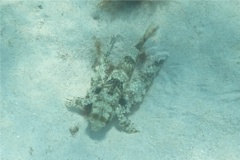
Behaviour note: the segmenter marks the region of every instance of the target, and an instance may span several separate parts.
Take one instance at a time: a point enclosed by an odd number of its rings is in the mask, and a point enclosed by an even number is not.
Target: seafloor
[[[0,160],[111,160],[222,160],[240,160],[240,154],[240,9],[240,0],[209,1],[197,0],[199,1],[174,0],[143,2],[104,2],[99,5],[99,0],[83,1],[79,0],[38,2],[2,0],[0,4],[0,25],[1,29],[0,56],[0,88]],[[91,131],[84,116],[68,111],[65,106],[66,99],[74,96],[83,97],[88,90],[93,72],[91,68],[95,55],[95,39],[100,39],[103,51],[109,43],[109,39],[114,35],[120,37],[111,56],[113,61],[131,53],[136,43],[144,33],[149,24],[156,24],[160,26],[156,35],[147,43],[145,47],[153,47],[154,51],[168,54],[168,58],[152,85],[139,108],[129,117],[141,132],[133,134],[127,134],[117,127],[117,122],[113,121],[105,128],[98,132]]]

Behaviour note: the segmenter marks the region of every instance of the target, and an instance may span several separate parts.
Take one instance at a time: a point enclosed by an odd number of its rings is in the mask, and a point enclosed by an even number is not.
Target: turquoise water
[[[0,61],[1,65],[0,142],[0,160],[60,159],[69,160],[131,159],[202,160],[240,160],[240,86],[239,82],[240,78],[240,18],[240,1],[172,1],[99,3],[99,1],[72,1],[29,2],[7,1],[0,1],[1,29]],[[125,133],[119,126],[117,119],[111,121],[102,130],[95,132],[91,130],[86,114],[71,113],[65,106],[66,99],[74,97],[84,97],[91,86],[91,79],[94,75],[93,67],[96,49],[96,39],[100,42],[102,51],[108,51],[111,37],[118,37],[109,57],[112,62],[116,63],[126,55],[136,56],[137,51],[134,47],[150,24],[160,25],[156,35],[147,41],[144,47],[149,54],[157,54],[168,55],[167,59],[152,84],[138,108],[132,110],[128,117],[140,132],[131,134]]]

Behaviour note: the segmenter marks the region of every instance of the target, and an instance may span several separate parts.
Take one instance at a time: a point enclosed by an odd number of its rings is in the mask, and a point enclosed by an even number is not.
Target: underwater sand
[[[0,58],[1,99],[0,104],[0,160],[51,160],[55,159],[68,160],[147,160],[240,160],[240,154],[240,9],[240,1],[166,1],[134,4],[130,3],[115,10],[101,9],[97,6],[98,0],[84,1],[73,0],[67,1],[30,2],[8,1],[2,0],[0,4],[1,27]],[[169,57],[145,97],[139,109],[129,116],[141,132],[133,134],[127,134],[117,127],[117,121],[111,123],[105,128],[98,132],[91,131],[88,125],[88,121],[82,116],[67,110],[65,106],[66,99],[76,96],[84,97],[90,86],[90,81],[93,74],[91,67],[94,61],[94,37],[99,38],[104,46],[109,45],[109,39],[114,35],[120,35],[121,39],[114,49],[113,60],[131,52],[135,45],[151,23],[160,25],[157,35],[145,45],[148,47],[156,47],[159,52],[167,53]],[[72,136],[69,129],[76,126],[80,129]]]

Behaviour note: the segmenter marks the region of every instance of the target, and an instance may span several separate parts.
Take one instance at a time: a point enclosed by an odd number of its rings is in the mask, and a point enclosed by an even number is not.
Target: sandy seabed
[[[0,59],[1,100],[0,105],[0,160],[7,160],[108,160],[112,159],[121,160],[240,160],[240,28],[240,1],[236,0],[214,1],[160,1],[135,3],[131,2],[123,2],[113,8],[108,6],[101,7],[98,0],[84,1],[71,0],[67,1],[41,1],[37,2],[27,1],[9,1],[1,0],[0,5],[1,26]],[[117,122],[112,122],[104,129],[95,133],[90,130],[86,119],[82,116],[68,111],[64,105],[67,98],[76,96],[84,97],[90,85],[90,81],[93,74],[91,67],[93,63],[95,50],[94,41],[96,36],[102,42],[104,51],[109,43],[109,39],[114,35],[121,37],[114,49],[113,60],[131,53],[136,43],[143,34],[148,26],[153,23],[160,26],[156,36],[146,44],[146,47],[155,47],[160,52],[167,53],[169,57],[158,75],[139,108],[129,117],[141,132],[133,134],[128,134],[120,130],[117,126]],[[78,132],[73,135],[68,130],[74,126],[79,128]]]

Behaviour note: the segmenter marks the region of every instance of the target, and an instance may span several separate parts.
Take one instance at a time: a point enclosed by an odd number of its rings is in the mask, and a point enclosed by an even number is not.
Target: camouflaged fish
[[[140,40],[134,47],[138,50],[138,55],[134,58],[129,55],[125,56],[123,60],[119,62],[119,64],[115,65],[109,60],[109,55],[116,39],[112,39],[108,52],[103,53],[100,48],[100,43],[97,41],[95,45],[97,49],[97,57],[93,67],[95,74],[91,81],[91,87],[84,98],[77,97],[67,101],[66,105],[71,111],[71,108],[77,108],[83,111],[89,111],[87,118],[93,131],[97,131],[103,128],[111,121],[116,117],[118,118],[119,124],[125,132],[129,133],[133,133],[138,132],[133,123],[127,118],[127,114],[130,113],[130,108],[137,106],[142,102],[143,98],[163,64],[166,59],[166,56],[158,55],[157,56],[149,55],[147,53],[143,48],[144,43],[151,37],[156,34],[156,32],[159,27],[154,25],[154,27],[150,26],[146,31],[144,35]]]

